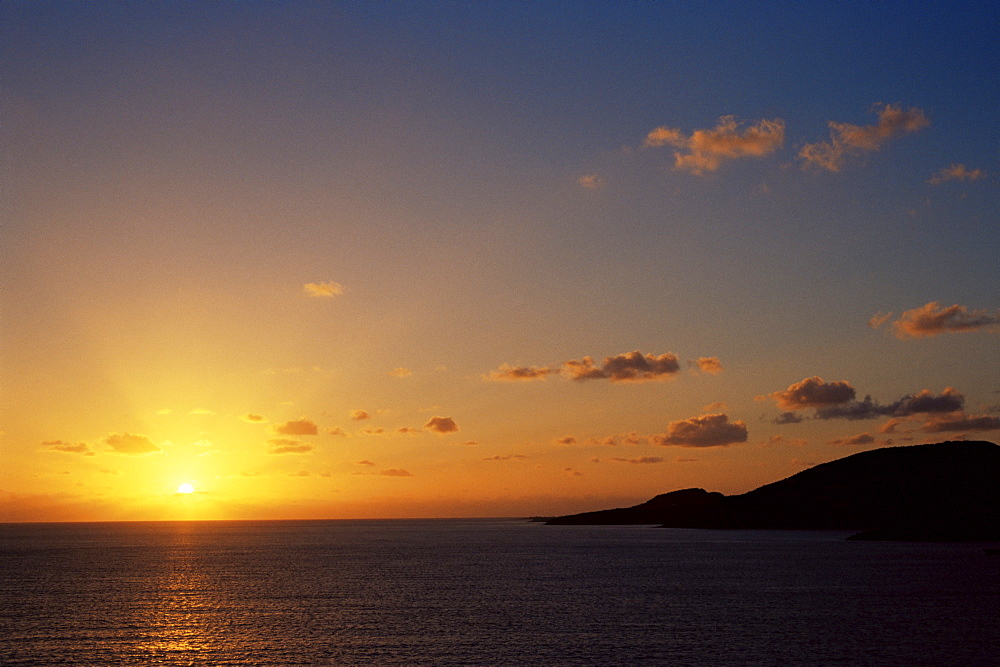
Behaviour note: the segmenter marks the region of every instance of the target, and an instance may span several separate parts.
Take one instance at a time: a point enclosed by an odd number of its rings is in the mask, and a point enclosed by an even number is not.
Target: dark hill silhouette
[[[862,452],[817,466],[741,495],[728,496],[699,489],[689,489],[663,494],[637,506],[552,518],[547,524],[658,524],[668,527],[762,529],[829,529],[860,530],[855,539],[1000,540],[1000,446],[986,441],[952,441],[933,444],[884,448]]]

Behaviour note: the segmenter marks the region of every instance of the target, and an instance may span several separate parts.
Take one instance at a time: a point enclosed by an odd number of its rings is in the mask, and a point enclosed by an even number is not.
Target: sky
[[[818,464],[879,446],[1000,437],[1000,226],[998,220],[999,5],[985,2],[692,3],[350,2],[13,2],[0,3],[0,521],[365,518],[553,515],[630,505],[682,487],[739,494]]]

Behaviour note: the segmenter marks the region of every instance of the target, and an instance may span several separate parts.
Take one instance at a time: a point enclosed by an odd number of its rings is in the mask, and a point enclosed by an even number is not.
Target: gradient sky
[[[1000,437],[1000,226],[997,219],[1000,5],[985,2],[563,3],[68,3],[11,1],[0,4],[0,139],[2,146],[0,341],[0,521],[495,516],[567,513],[641,502],[658,493],[694,486],[737,494],[819,463],[883,445]]]

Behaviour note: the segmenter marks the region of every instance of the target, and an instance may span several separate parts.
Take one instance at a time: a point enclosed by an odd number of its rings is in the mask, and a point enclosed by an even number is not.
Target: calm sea
[[[0,663],[4,665],[684,665],[705,664],[1000,665],[1000,557],[986,554],[982,544],[863,543],[843,541],[844,532],[709,531],[627,527],[548,526],[509,520],[0,524]]]

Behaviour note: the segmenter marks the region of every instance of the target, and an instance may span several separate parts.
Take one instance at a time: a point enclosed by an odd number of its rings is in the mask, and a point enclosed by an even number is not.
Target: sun
[[[177,489],[177,493],[182,494],[189,494],[193,493],[195,489],[192,484],[188,483],[181,483]]]

